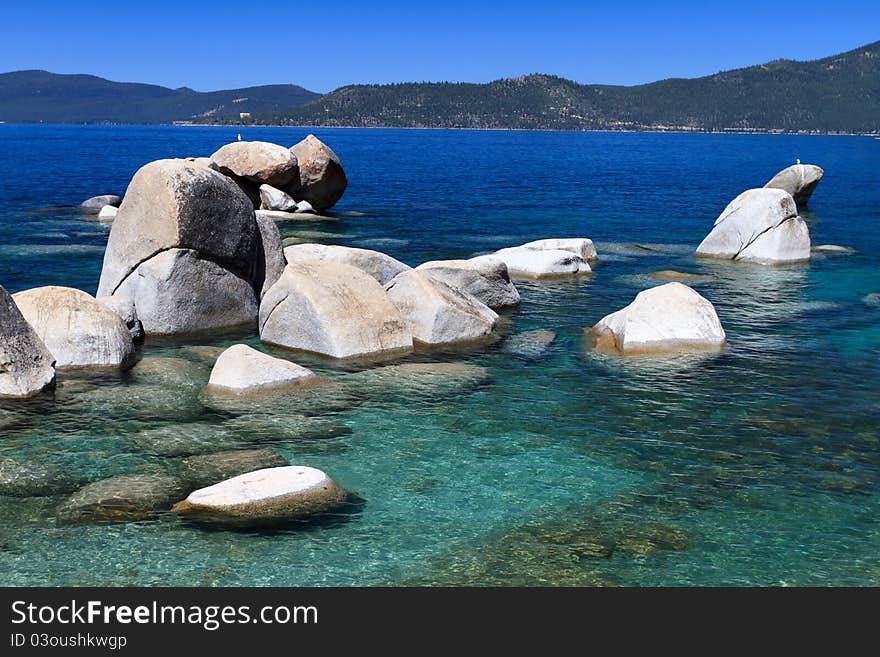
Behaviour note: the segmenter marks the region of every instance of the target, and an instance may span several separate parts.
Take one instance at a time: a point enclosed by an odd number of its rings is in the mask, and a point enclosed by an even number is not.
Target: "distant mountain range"
[[[532,75],[480,84],[460,83],[413,83],[345,86],[322,96],[293,85],[268,86],[206,93],[147,85],[115,83],[90,76],[55,75],[39,71],[0,74],[0,120],[76,122],[157,122],[240,123],[242,111],[252,114],[244,122],[284,125],[506,129],[751,131],[880,133],[880,41],[848,52],[809,62],[782,60],[693,79],[669,79],[638,86],[584,85],[551,75]]]
[[[320,95],[295,85],[272,85],[211,92],[198,92],[188,88],[172,89],[155,85],[115,82],[91,75],[63,75],[37,70],[0,73],[0,121],[13,122],[92,123],[166,123],[222,116],[239,118],[241,113],[257,113],[266,114],[290,111]]]

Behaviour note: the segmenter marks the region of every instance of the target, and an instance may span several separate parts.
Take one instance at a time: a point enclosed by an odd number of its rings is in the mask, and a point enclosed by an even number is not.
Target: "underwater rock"
[[[875,293],[870,293],[863,298],[864,303],[871,306],[880,306],[880,292],[873,292]]]
[[[668,281],[674,281],[694,283],[706,282],[712,280],[711,276],[673,270],[660,270],[649,273],[649,276],[656,279]]]
[[[188,488],[186,482],[174,477],[162,475],[123,475],[95,482],[84,487],[72,495],[58,508],[57,515],[59,522],[73,524],[126,522],[149,519],[161,512],[169,510],[175,502],[185,495]]]
[[[8,457],[0,457],[0,496],[24,497],[39,496],[48,496],[68,493],[82,485],[70,477],[58,467],[49,464],[18,460]]]
[[[144,453],[160,456],[186,456],[209,453],[236,448],[243,442],[223,425],[196,422],[168,424],[158,427],[144,430],[130,437],[129,441],[134,448]]]
[[[498,314],[474,297],[453,288],[442,281],[431,277],[428,270],[410,270],[397,275],[386,287],[387,296],[399,311],[414,339],[423,344],[435,346],[478,341],[490,336],[499,318]]]
[[[0,397],[27,397],[35,395],[53,384],[55,380],[54,357],[35,331],[23,316],[13,299],[4,288],[0,285]]]
[[[381,252],[372,250],[342,246],[307,243],[288,246],[284,249],[284,255],[288,263],[303,261],[320,260],[350,265],[365,272],[378,281],[381,285],[385,285],[398,274],[411,269],[409,266]]]
[[[260,337],[263,342],[339,358],[345,358],[393,352],[404,352],[412,349],[412,336],[399,312],[377,281],[359,269],[348,265],[324,261],[309,261],[289,264],[276,284],[266,293],[260,308]]]
[[[603,318],[591,329],[597,348],[616,351],[624,354],[701,349],[719,349],[725,344],[726,336],[713,305],[692,289],[680,283],[674,282],[641,291],[632,303],[624,308]]]
[[[297,189],[299,185],[299,171],[297,158],[291,151],[279,145],[260,141],[237,141],[224,145],[210,157],[221,173],[243,178],[258,185],[266,184],[278,188]]]
[[[537,279],[559,277],[590,273],[592,271],[587,261],[570,251],[559,249],[537,249],[522,247],[512,247],[499,250],[488,256],[479,256],[472,259],[479,261],[485,258],[493,258],[502,260],[506,264],[510,276],[517,278],[533,278]]]
[[[98,213],[104,206],[118,207],[122,201],[121,197],[114,195],[98,195],[85,200],[80,205],[80,209],[87,212],[94,213]]]
[[[776,174],[764,187],[784,190],[791,195],[798,206],[806,205],[813,192],[824,174],[824,170],[815,164],[798,164],[790,166]]]
[[[213,366],[208,385],[209,390],[236,393],[252,393],[280,387],[312,379],[316,376],[312,371],[286,360],[270,356],[243,344],[237,344],[225,350]]]
[[[181,461],[180,475],[192,488],[201,488],[215,484],[224,480],[257,470],[284,466],[289,465],[288,461],[272,449],[256,449],[254,450],[241,450],[222,452],[189,457]]]
[[[202,393],[200,399],[206,406],[221,413],[236,415],[252,414],[275,415],[321,415],[351,409],[362,403],[363,399],[349,386],[342,383],[345,377],[330,378],[318,377],[299,385],[266,391],[258,395],[219,395]]]
[[[250,526],[302,519],[336,509],[345,504],[349,497],[349,493],[320,470],[303,466],[287,466],[259,470],[228,479],[212,486],[194,491],[185,500],[173,506],[173,511],[188,519],[201,522]]]
[[[230,432],[245,443],[266,443],[310,441],[330,439],[352,434],[351,428],[335,418],[309,416],[289,413],[274,413],[270,414],[252,413],[238,416],[223,422],[222,430]]]
[[[16,293],[13,298],[22,314],[55,358],[56,368],[87,367],[114,367],[125,369],[134,364],[135,349],[130,329],[120,315],[85,292],[71,288],[55,286],[46,286]]]
[[[493,310],[517,305],[520,301],[520,295],[510,278],[507,266],[502,260],[487,257],[467,260],[446,260],[426,262],[416,268],[432,280],[438,280],[459,291],[474,297]]]
[[[542,356],[556,339],[556,332],[545,329],[539,329],[521,333],[510,337],[504,342],[503,351],[532,359]]]
[[[318,212],[328,209],[337,203],[344,193],[347,186],[347,177],[339,159],[331,149],[311,134],[290,149],[298,162],[300,187],[296,190],[285,189],[299,200],[305,200]]]
[[[375,368],[352,374],[345,379],[349,386],[368,397],[372,396],[395,400],[418,397],[429,399],[441,398],[445,396],[462,394],[474,389],[489,380],[489,374],[487,368],[467,363],[435,362],[437,363],[406,363]]]
[[[851,247],[827,244],[810,247],[812,252],[846,254],[851,254],[856,252],[856,249]]]
[[[785,191],[777,189],[762,188],[746,190],[730,203],[716,220],[713,228],[697,248],[696,255],[763,264],[778,264],[805,261],[810,259],[810,237],[807,225],[797,214],[797,207],[791,195]]]

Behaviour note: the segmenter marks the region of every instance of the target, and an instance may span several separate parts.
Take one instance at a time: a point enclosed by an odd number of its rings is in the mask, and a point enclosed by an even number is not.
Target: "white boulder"
[[[237,344],[227,349],[219,356],[212,369],[208,385],[209,389],[238,393],[259,392],[309,380],[316,376],[312,371],[286,360],[270,356],[243,344]]]
[[[98,217],[99,221],[106,222],[111,222],[115,219],[118,212],[118,208],[114,206],[110,205],[104,205],[98,213]]]
[[[334,262],[348,265],[358,268],[377,280],[380,284],[385,285],[398,274],[411,268],[407,265],[381,252],[372,250],[342,246],[307,243],[288,246],[284,248],[284,255],[288,263],[307,261],[323,261]]]
[[[738,196],[730,203],[716,220],[713,229],[697,248],[696,255],[764,264],[777,264],[804,261],[810,259],[810,237],[807,225],[797,214],[797,209],[794,199],[788,192],[779,189],[762,188],[747,190]]]
[[[587,261],[597,260],[597,252],[592,240],[585,238],[552,238],[533,241],[522,245],[523,248],[539,250],[563,250],[572,252]]]
[[[570,276],[592,272],[590,265],[582,257],[567,250],[557,249],[534,249],[521,246],[502,249],[488,256],[479,256],[473,259],[478,261],[484,258],[493,258],[502,260],[506,264],[510,277],[521,278],[546,278]]]
[[[783,190],[792,195],[796,204],[800,206],[806,205],[813,192],[824,174],[824,170],[820,167],[815,165],[798,163],[780,171],[769,181],[765,184],[765,188],[774,188]]]
[[[719,349],[725,344],[726,336],[713,305],[690,287],[677,282],[672,282],[640,292],[632,303],[622,309],[603,318],[591,329],[597,348],[627,354],[685,350],[692,349]]]

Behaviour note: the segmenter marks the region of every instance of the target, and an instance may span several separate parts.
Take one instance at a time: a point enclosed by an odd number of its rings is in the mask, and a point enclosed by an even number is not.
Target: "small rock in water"
[[[545,353],[556,338],[556,334],[554,331],[545,329],[537,329],[512,336],[506,340],[503,349],[506,353],[511,353],[531,359],[540,357]]]
[[[522,246],[502,249],[487,256],[479,256],[472,260],[480,260],[484,258],[494,258],[502,260],[507,266],[510,276],[521,278],[549,278],[569,276],[588,273],[592,271],[588,262],[578,255],[568,250],[560,249],[537,249]]]
[[[819,245],[811,247],[811,252],[830,253],[851,254],[856,252],[856,249],[850,247],[828,244],[823,245]]]
[[[80,484],[71,478],[59,468],[51,465],[27,461],[22,461],[7,457],[0,457],[0,496],[24,497],[57,495],[75,490]]]
[[[184,496],[188,488],[185,482],[178,478],[162,475],[123,475],[95,482],[86,486],[75,493],[58,509],[58,521],[65,523],[102,523],[125,522],[149,519],[161,512],[169,510],[173,504]]]
[[[257,216],[263,216],[271,219],[275,221],[336,221],[335,217],[305,212],[291,212],[272,210],[261,210],[256,211]]]
[[[320,470],[303,466],[286,466],[259,470],[228,479],[212,486],[194,491],[185,500],[173,506],[173,511],[190,520],[212,524],[239,526],[270,525],[288,521],[303,519],[338,508],[348,501],[349,493]]]
[[[181,463],[180,476],[194,488],[201,488],[215,484],[224,480],[257,470],[289,465],[286,459],[273,450],[265,449],[231,451],[194,456],[184,459]]]
[[[115,219],[118,212],[118,208],[114,206],[108,205],[103,206],[98,214],[99,221],[106,222],[111,222]]]
[[[114,195],[99,195],[89,198],[81,203],[80,208],[85,211],[91,213],[99,213],[105,206],[118,207],[122,201],[121,197]]]
[[[880,306],[880,292],[876,292],[866,295],[862,300],[867,304],[873,306]]]
[[[597,252],[592,240],[585,238],[563,238],[561,239],[542,239],[523,244],[520,248],[540,250],[563,250],[572,252],[587,261],[596,260],[598,257]]]
[[[310,380],[316,377],[314,372],[289,361],[270,356],[243,344],[237,344],[224,351],[213,366],[208,385],[210,391],[237,393],[256,393]]]
[[[263,184],[259,187],[259,191],[261,202],[261,210],[288,212],[296,211],[297,203],[289,194],[268,184]]]

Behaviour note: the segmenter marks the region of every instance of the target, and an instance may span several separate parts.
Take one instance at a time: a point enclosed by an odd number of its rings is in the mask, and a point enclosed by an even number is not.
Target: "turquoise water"
[[[284,237],[379,249],[413,265],[428,259],[463,257],[543,237],[586,236],[596,240],[601,260],[591,278],[521,284],[522,305],[504,316],[500,336],[546,327],[559,334],[547,354],[531,360],[505,351],[503,341],[471,351],[421,351],[403,362],[462,362],[472,367],[447,380],[369,375],[369,368],[297,356],[296,361],[334,378],[336,385],[308,395],[274,397],[243,405],[218,405],[199,394],[210,373],[210,350],[192,349],[192,341],[147,341],[140,364],[126,375],[61,375],[54,397],[26,402],[0,401],[0,457],[54,464],[84,482],[119,474],[175,472],[182,454],[231,447],[269,446],[295,462],[322,468],[363,500],[336,516],[286,531],[262,534],[209,531],[181,524],[169,514],[147,522],[97,526],[56,525],[58,497],[0,498],[0,583],[11,585],[372,585],[377,584],[878,585],[880,576],[880,310],[862,299],[880,288],[880,141],[842,137],[369,130],[318,131],[343,159],[351,182],[334,221],[280,224]],[[71,206],[96,193],[120,193],[139,165],[160,157],[209,154],[236,135],[225,128],[1,126],[0,166],[0,283],[12,292],[38,285],[65,284],[95,293],[108,227],[82,218]],[[725,204],[743,189],[760,185],[797,157],[827,169],[805,216],[814,242],[854,246],[853,255],[817,255],[809,265],[774,268],[696,260],[690,255]],[[730,345],[719,355],[629,360],[595,354],[582,331],[656,282],[647,273],[676,268],[709,276],[694,287],[715,304]],[[304,129],[251,129],[241,136],[290,144],[304,137]],[[255,334],[227,334],[199,340],[198,345],[259,344]],[[337,428],[326,436],[304,434],[298,429],[318,418]]]

